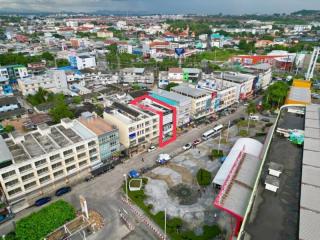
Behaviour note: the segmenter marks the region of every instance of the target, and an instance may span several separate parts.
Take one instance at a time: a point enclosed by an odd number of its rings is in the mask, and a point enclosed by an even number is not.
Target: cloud
[[[226,14],[259,13],[270,13],[279,12],[277,13],[289,12],[302,9],[320,9],[320,0],[236,0],[162,0],[0,0],[0,8],[8,8],[20,10],[56,11],[93,11],[97,10],[120,11],[144,11],[160,13],[196,13],[201,14],[205,13],[210,14],[220,13],[221,12]]]

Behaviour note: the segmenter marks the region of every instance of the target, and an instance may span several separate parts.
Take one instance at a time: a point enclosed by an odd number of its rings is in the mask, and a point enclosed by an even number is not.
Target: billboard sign
[[[179,57],[185,53],[185,49],[183,48],[175,48],[175,52]]]

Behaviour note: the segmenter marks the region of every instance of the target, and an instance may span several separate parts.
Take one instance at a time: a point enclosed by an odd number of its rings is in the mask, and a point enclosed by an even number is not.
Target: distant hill
[[[310,16],[311,15],[320,15],[320,10],[299,10],[301,11],[293,12],[292,15]]]

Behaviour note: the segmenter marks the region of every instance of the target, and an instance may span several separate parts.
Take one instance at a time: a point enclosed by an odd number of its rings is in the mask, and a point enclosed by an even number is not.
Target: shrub
[[[223,157],[223,151],[222,150],[214,149],[213,149],[211,154],[211,158],[213,159]]]
[[[272,123],[266,123],[265,125],[266,127],[270,127],[274,124]]]
[[[68,203],[62,200],[59,200],[43,208],[39,211],[35,212],[24,218],[18,221],[16,225],[16,238],[19,240],[36,240],[43,239],[47,235],[67,222],[70,221],[76,217],[76,213],[74,207]]]
[[[212,178],[211,173],[208,171],[204,169],[199,169],[198,173],[197,171],[197,177],[196,175],[198,183],[201,186],[207,186],[211,184]]]
[[[258,132],[258,134],[257,132],[255,136],[259,137],[260,136],[265,136],[267,134],[264,132]]]

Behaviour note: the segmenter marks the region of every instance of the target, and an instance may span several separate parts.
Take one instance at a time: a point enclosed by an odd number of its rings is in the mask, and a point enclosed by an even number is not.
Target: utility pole
[[[127,175],[125,174],[123,175],[125,179],[126,196],[127,204],[129,202],[128,197],[128,190],[127,179]]]
[[[228,142],[229,133],[229,129],[230,127],[231,121],[229,120],[227,131],[226,142]]]
[[[166,214],[167,216],[166,212],[166,208],[165,207],[164,216],[165,214],[164,219],[165,223],[164,228],[164,235],[165,233],[164,239],[166,240],[167,238],[166,229],[167,219]]]

